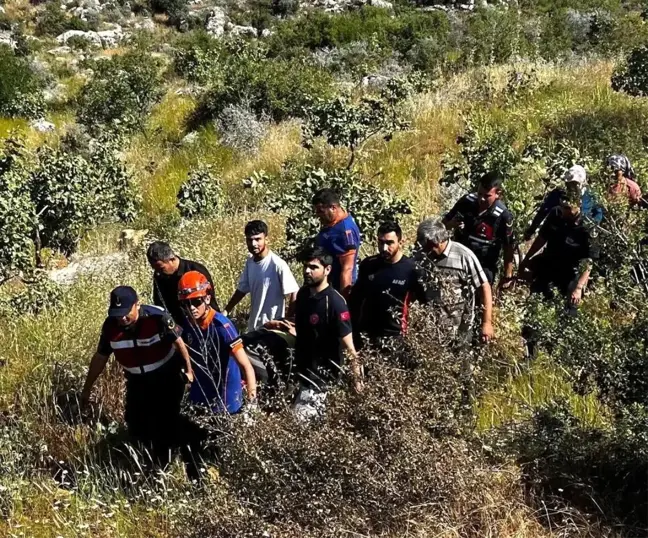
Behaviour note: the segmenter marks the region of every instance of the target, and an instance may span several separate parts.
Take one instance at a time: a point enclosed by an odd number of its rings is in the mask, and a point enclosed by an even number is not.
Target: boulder
[[[257,37],[257,31],[254,27],[229,24],[225,26],[229,33],[234,36],[244,36]]]
[[[197,141],[199,134],[197,131],[193,131],[185,135],[181,141],[182,146],[183,145],[191,145],[195,143]]]
[[[273,31],[267,28],[266,28],[261,31],[261,37],[263,38],[267,38],[273,35]]]
[[[393,4],[390,2],[386,0],[369,0],[369,5],[373,6],[374,7],[380,8],[388,10],[393,10]]]
[[[136,247],[142,244],[145,238],[148,233],[148,229],[139,230],[131,229],[123,229],[120,235],[119,242],[119,250],[126,251]]]
[[[98,46],[102,46],[102,42],[101,38],[97,32],[91,31],[86,32],[78,30],[69,30],[60,35],[56,37],[57,42],[63,45],[67,44],[68,40],[74,37],[77,37],[85,39]]]
[[[120,26],[119,29],[109,30],[97,32],[101,42],[103,48],[108,49],[116,48],[121,42],[125,37],[125,35]]]
[[[66,55],[72,53],[72,49],[68,46],[61,46],[48,50],[47,53],[53,55],[53,56],[57,56]]]
[[[149,18],[144,18],[144,19],[134,24],[133,27],[134,28],[138,30],[148,31],[151,32],[155,30],[155,24],[153,20]]]
[[[55,131],[55,125],[52,123],[45,120],[41,118],[41,119],[30,121],[30,126],[37,131],[42,133],[51,132]]]
[[[13,49],[16,47],[16,43],[10,30],[0,30],[0,44],[4,44],[7,45]]]
[[[226,17],[224,10],[218,7],[213,7],[208,15],[205,28],[206,32],[214,37],[222,37],[225,31]]]

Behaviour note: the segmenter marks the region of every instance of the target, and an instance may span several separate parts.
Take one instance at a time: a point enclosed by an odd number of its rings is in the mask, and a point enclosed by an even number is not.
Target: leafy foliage
[[[617,91],[621,91],[634,96],[643,96],[648,95],[648,46],[641,46],[630,53],[625,63],[616,70],[612,77],[612,88]]]
[[[133,50],[121,56],[115,56],[111,60],[101,59],[93,63],[94,75],[80,93],[78,107],[78,116],[81,123],[96,131],[106,128],[116,130],[131,130],[140,125],[142,117],[162,95],[161,85],[160,62],[143,51]]]
[[[43,81],[34,71],[26,58],[17,56],[8,46],[0,43],[0,115],[32,118],[41,116],[44,111],[44,102],[42,94]]]
[[[326,171],[308,166],[302,169],[288,170],[282,178],[282,184],[291,186],[281,190],[269,203],[270,208],[287,216],[286,227],[287,249],[293,254],[311,240],[319,230],[319,221],[314,217],[311,202],[312,198],[319,189],[326,187],[332,188],[340,194],[342,204],[354,217],[362,233],[366,236],[371,236],[380,222],[390,219],[396,219],[399,215],[412,213],[407,201],[388,191],[361,179],[356,172],[346,169]]]
[[[198,170],[191,172],[188,178],[182,185],[177,195],[177,202],[176,206],[182,217],[188,218],[203,217],[207,217],[216,215],[222,206],[223,199],[223,195],[220,184],[220,178],[215,174],[213,169],[209,167],[201,167]]]

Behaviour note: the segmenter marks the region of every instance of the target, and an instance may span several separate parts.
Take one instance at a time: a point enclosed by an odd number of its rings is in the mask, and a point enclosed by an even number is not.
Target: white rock
[[[218,7],[213,7],[207,19],[205,30],[214,37],[223,37],[225,30],[226,16],[224,10]]]
[[[13,49],[16,47],[16,43],[10,30],[0,30],[0,44],[4,44],[7,45]]]
[[[120,250],[125,251],[133,248],[138,246],[142,244],[145,238],[148,233],[148,229],[137,230],[135,229],[123,229],[120,235],[119,244]]]
[[[128,267],[128,254],[124,252],[119,252],[100,256],[72,258],[70,263],[67,267],[50,271],[48,273],[49,278],[56,283],[63,285],[71,285],[80,275],[93,276],[101,278],[114,278],[123,275],[123,271]]]
[[[124,39],[125,35],[120,27],[119,29],[102,31],[98,32],[97,33],[101,41],[102,46],[107,49],[116,48],[121,42]]]
[[[55,130],[55,125],[52,123],[45,120],[46,119],[40,119],[31,121],[29,126],[37,131],[42,133],[51,132]]]
[[[237,25],[230,24],[225,27],[231,35],[238,36],[244,36],[257,37],[257,31],[254,27]]]
[[[97,32],[91,31],[86,32],[77,30],[70,30],[59,35],[56,39],[58,43],[63,44],[67,44],[68,40],[74,37],[79,37],[87,40],[96,45],[101,46],[102,43],[101,38]]]
[[[136,29],[140,30],[149,31],[151,32],[155,30],[155,24],[153,20],[149,18],[146,18],[141,21],[135,23],[133,27]]]
[[[197,131],[192,131],[183,137],[182,141],[181,139],[181,144],[185,145],[189,145],[194,144],[197,140],[199,135]]]
[[[267,38],[273,35],[273,31],[267,28],[266,28],[261,31],[261,37],[263,38]]]
[[[52,55],[55,56],[66,55],[72,53],[72,49],[68,46],[61,46],[48,50],[47,52]]]
[[[5,9],[4,7],[0,5],[0,14],[1,14],[5,13]]]
[[[380,8],[388,10],[393,10],[393,4],[390,2],[386,0],[369,0],[369,5],[373,6],[374,7]]]

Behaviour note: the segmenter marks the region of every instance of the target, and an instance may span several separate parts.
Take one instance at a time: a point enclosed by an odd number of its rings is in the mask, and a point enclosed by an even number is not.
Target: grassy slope
[[[486,123],[508,125],[520,133],[565,134],[577,142],[589,144],[588,132],[600,116],[618,115],[626,121],[639,121],[647,107],[614,93],[608,88],[610,64],[598,63],[567,69],[537,66],[542,88],[529,98],[500,109],[468,99],[483,90],[475,75],[459,76],[434,92],[412,103],[413,130],[396,136],[390,143],[377,142],[369,146],[359,165],[368,178],[383,169],[377,181],[408,193],[415,200],[415,212],[407,234],[411,238],[415,220],[438,208],[436,181],[443,152],[456,150],[454,140],[462,125],[462,114],[470,111],[483,117]],[[38,316],[0,321],[0,358],[7,363],[0,371],[0,412],[19,409],[26,423],[43,439],[44,462],[62,460],[84,462],[92,469],[92,456],[87,449],[106,432],[88,430],[85,426],[65,426],[53,418],[51,397],[54,372],[70,371],[73,383],[80,383],[103,316],[107,291],[117,283],[130,283],[142,290],[149,290],[149,276],[141,253],[132,260],[132,269],[124,274],[103,272],[78,282],[70,290],[61,309]],[[198,143],[187,147],[180,146],[182,120],[194,105],[191,98],[175,95],[172,89],[153,114],[146,129],[131,144],[128,158],[141,182],[147,216],[140,224],[146,228],[172,211],[176,189],[189,170],[201,162],[215,163],[221,170],[228,189],[235,193],[240,180],[255,169],[276,170],[285,159],[301,154],[294,125],[273,126],[260,154],[253,159],[239,156],[220,146],[214,131],[201,131]],[[148,536],[167,536],[167,503],[143,497],[129,505],[120,493],[113,492],[111,476],[94,469],[73,495],[58,488],[46,473],[19,483],[0,484],[17,492],[13,515],[9,521],[0,521],[0,535],[45,537],[68,536],[137,536],[144,527]],[[565,395],[584,422],[605,425],[605,410],[593,396],[576,396],[549,359],[543,359],[524,375],[509,364],[497,389],[484,394],[478,406],[478,427],[483,430],[522,416]],[[183,254],[206,262],[214,273],[221,302],[233,291],[245,252],[241,236],[242,225],[250,216],[243,208],[218,222],[195,224],[176,231],[172,239]],[[525,510],[493,524],[494,536],[539,536],[541,532]],[[501,317],[497,350],[514,364],[519,353],[516,322]],[[95,231],[83,242],[86,254],[105,253],[116,248],[114,228]],[[99,390],[111,413],[118,417],[117,376],[101,379]],[[502,67],[487,72],[493,86],[502,87],[507,73]],[[273,231],[280,236],[281,219],[270,217]],[[11,124],[1,121],[0,136],[5,136]],[[449,528],[448,537],[456,534]]]

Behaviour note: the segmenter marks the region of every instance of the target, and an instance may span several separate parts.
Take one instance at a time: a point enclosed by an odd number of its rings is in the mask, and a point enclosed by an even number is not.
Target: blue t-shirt
[[[319,233],[316,241],[318,246],[322,247],[334,256],[334,260],[331,272],[329,276],[329,281],[333,288],[340,291],[341,264],[339,257],[350,251],[355,251],[354,257],[353,268],[352,284],[355,283],[357,276],[357,264],[359,249],[361,244],[360,231],[353,217],[349,214],[343,219],[332,226],[324,227]]]
[[[221,313],[216,312],[207,329],[201,329],[193,319],[185,321],[183,325],[183,338],[187,345],[191,358],[195,379],[191,387],[189,395],[191,402],[209,406],[216,413],[228,412],[233,413],[239,411],[243,403],[242,376],[240,367],[232,355],[234,350],[243,345],[241,339],[233,323]]]

